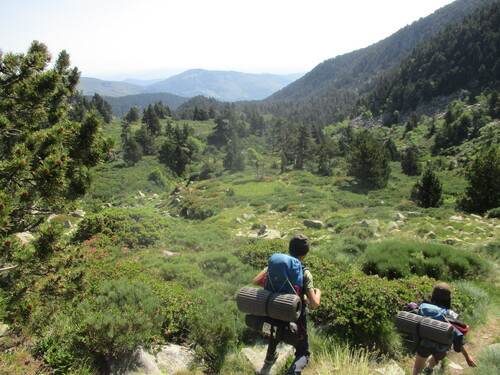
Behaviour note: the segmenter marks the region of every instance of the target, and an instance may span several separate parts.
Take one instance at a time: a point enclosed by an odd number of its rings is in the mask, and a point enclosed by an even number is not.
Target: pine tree
[[[364,130],[354,135],[353,141],[348,155],[349,171],[350,175],[354,176],[358,182],[359,186],[363,189],[376,189],[386,187],[390,173],[389,158],[388,153],[384,147],[382,142],[377,139],[368,131]]]
[[[103,138],[101,132],[102,119],[95,113],[87,114],[82,122],[71,121],[68,116],[68,99],[75,91],[80,75],[76,68],[70,69],[69,55],[64,50],[49,70],[48,65],[51,58],[45,45],[34,41],[26,54],[0,54],[0,242],[0,257],[6,254],[2,248],[5,238],[13,233],[34,230],[52,213],[67,212],[75,200],[82,197],[90,186],[89,169],[99,163],[108,155],[112,142]]]
[[[153,137],[157,137],[161,132],[161,125],[158,116],[154,110],[154,106],[150,104],[147,109],[143,111],[142,124],[143,122],[146,126],[149,132]]]
[[[496,144],[479,153],[474,161],[467,166],[465,176],[468,183],[464,196],[458,202],[458,207],[467,212],[471,212],[481,214],[485,213],[489,209],[500,207],[500,148]]]
[[[419,175],[421,171],[421,167],[420,163],[418,159],[418,153],[415,147],[409,147],[405,152],[401,160],[401,166],[404,173],[409,176],[415,176]]]
[[[439,207],[443,203],[442,194],[442,186],[440,181],[430,168],[425,170],[420,181],[417,182],[413,187],[411,193],[411,200],[415,202],[418,206],[426,208],[433,207]]]
[[[142,159],[143,155],[143,151],[141,146],[136,140],[132,138],[127,138],[123,145],[123,158],[127,166],[133,166]]]
[[[111,121],[113,116],[112,115],[112,109],[110,104],[102,98],[99,94],[95,93],[92,99],[92,103],[94,107],[100,114],[105,122],[109,124]]]

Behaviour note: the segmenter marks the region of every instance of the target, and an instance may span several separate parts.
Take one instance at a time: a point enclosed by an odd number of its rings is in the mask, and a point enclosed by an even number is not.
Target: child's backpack
[[[293,294],[296,294],[302,298],[303,286],[303,281],[304,277],[303,272],[303,267],[300,261],[295,257],[285,254],[280,254],[276,253],[271,256],[268,262],[268,269],[266,277],[263,284],[264,289],[274,292]]]

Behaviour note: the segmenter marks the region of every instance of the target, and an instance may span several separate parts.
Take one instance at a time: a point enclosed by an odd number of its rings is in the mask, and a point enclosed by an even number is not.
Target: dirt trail
[[[487,324],[482,325],[476,328],[472,327],[470,333],[472,335],[466,346],[467,351],[477,360],[481,350],[495,343],[500,336],[500,324],[498,316],[490,316]],[[447,356],[449,361],[459,365],[463,368],[462,370],[456,369],[447,365],[446,372],[447,375],[459,375],[457,374],[465,375],[469,367],[461,353],[457,353],[451,350]]]

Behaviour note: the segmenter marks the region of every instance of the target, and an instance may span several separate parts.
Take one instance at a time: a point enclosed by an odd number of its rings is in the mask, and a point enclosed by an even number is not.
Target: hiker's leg
[[[274,338],[273,336],[269,337],[269,343],[267,349],[265,360],[266,363],[271,363],[275,360],[277,355],[276,350],[277,346],[280,342]]]
[[[437,352],[432,355],[430,359],[429,363],[427,367],[430,369],[432,369],[442,360],[443,360],[446,355],[446,351],[442,352]]]
[[[309,348],[308,334],[307,329],[307,320],[304,312],[302,313],[297,323],[298,324],[299,342],[295,349],[295,357],[294,361],[286,374],[295,375],[299,375],[303,370],[306,366],[309,360],[310,355]]]
[[[420,374],[425,367],[427,359],[427,357],[423,357],[421,356],[417,353],[415,357],[415,361],[413,369],[412,375],[416,375]]]

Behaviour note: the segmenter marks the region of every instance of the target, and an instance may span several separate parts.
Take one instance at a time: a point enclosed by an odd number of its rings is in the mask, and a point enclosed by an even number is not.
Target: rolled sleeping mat
[[[418,326],[423,317],[416,314],[402,311],[397,313],[396,322],[396,327],[398,331],[414,335],[418,335],[417,332]]]
[[[298,328],[296,323],[280,321],[269,317],[265,317],[248,314],[245,317],[245,322],[247,326],[260,332],[273,337],[279,341],[294,346],[298,345],[299,339]]]
[[[452,344],[454,337],[454,329],[452,325],[446,322],[439,321],[431,318],[426,317],[421,321],[419,329],[420,336],[436,343],[448,346]]]
[[[280,293],[274,293],[263,289],[250,287],[243,287],[239,292],[236,299],[238,309],[242,312],[248,314],[260,316],[267,316],[279,320],[290,322],[296,322],[300,316],[302,305],[301,299],[297,295]]]
[[[407,312],[398,312],[396,319],[396,326],[399,331],[420,337],[439,344],[448,346],[452,343],[454,336],[454,329],[452,325],[446,322],[439,321],[434,319]]]

